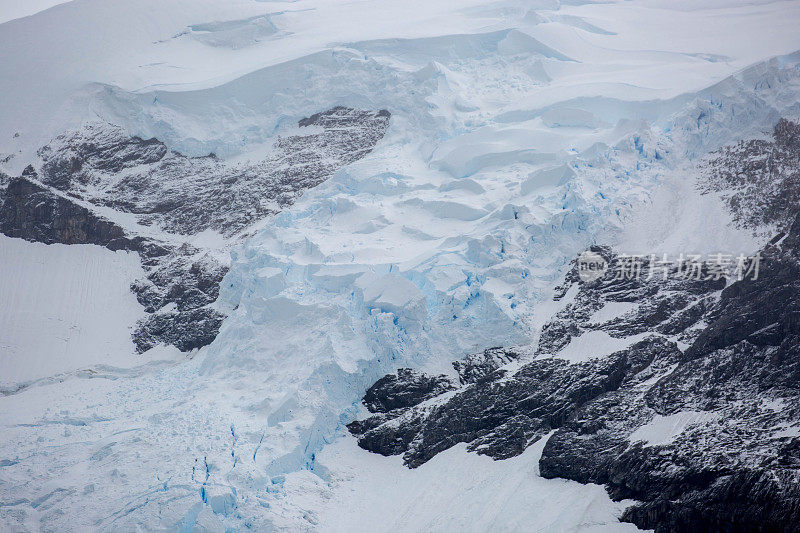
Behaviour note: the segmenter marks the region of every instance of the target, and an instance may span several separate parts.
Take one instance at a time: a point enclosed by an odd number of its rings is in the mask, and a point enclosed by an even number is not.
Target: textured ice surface
[[[338,105],[391,111],[390,129],[372,154],[342,170],[274,218],[233,255],[218,304],[230,313],[216,341],[187,362],[115,368],[90,367],[0,398],[0,424],[9,436],[0,447],[0,522],[13,529],[150,529],[337,528],[348,518],[334,515],[377,483],[355,466],[381,458],[346,458],[325,446],[342,436],[367,385],[401,365],[441,372],[464,353],[498,344],[523,344],[536,337],[543,313],[537,306],[570,258],[596,240],[638,248],[720,245],[733,242],[721,215],[702,232],[686,231],[712,209],[723,210],[714,198],[692,199],[692,158],[729,141],[769,129],[780,114],[797,112],[797,57],[781,57],[728,78],[744,66],[797,49],[798,6],[793,2],[655,6],[648,2],[558,6],[559,2],[417,2],[372,4],[300,0],[279,14],[258,2],[103,2],[86,0],[0,26],[0,53],[2,101],[0,105],[2,168],[14,172],[61,127],[98,116],[145,138],[156,137],[189,156],[214,153],[229,160],[260,160],[275,135],[284,134],[298,118]],[[598,487],[557,489],[532,474],[519,478],[521,494],[554,490],[554,508],[571,509],[597,496],[586,525],[609,524],[619,512]],[[411,527],[445,526],[459,510],[440,505],[415,511],[413,499],[392,507],[397,492],[385,489],[373,496],[385,522]],[[489,463],[456,450],[440,459],[456,485],[473,479],[491,493],[506,479],[489,471]],[[466,490],[471,512],[490,517],[494,503]],[[569,527],[575,517],[549,508],[543,527]],[[423,497],[432,494],[409,473],[402,494]],[[268,15],[278,32],[267,36],[260,18]],[[476,465],[486,478],[469,477]],[[441,491],[460,499],[465,490]]]

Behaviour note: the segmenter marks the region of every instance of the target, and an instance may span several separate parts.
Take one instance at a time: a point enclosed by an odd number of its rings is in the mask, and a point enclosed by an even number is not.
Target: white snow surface
[[[133,324],[145,314],[128,287],[132,281],[143,274],[138,255],[125,252],[114,252],[92,245],[47,245],[29,242],[0,235],[0,351],[0,390],[7,391],[38,380],[98,365],[128,368],[141,363],[130,337]],[[153,350],[146,358],[169,357],[166,350]]]
[[[610,336],[607,332],[600,330],[593,330],[571,339],[569,343],[556,354],[557,358],[562,358],[574,363],[579,362],[583,362],[593,358],[604,357],[614,353],[625,349],[646,337],[646,334],[635,335],[621,339]]]
[[[15,19],[29,16],[66,2],[71,0],[0,0],[0,23],[8,22]]]
[[[322,0],[279,2],[188,0],[76,0],[0,25],[0,169],[16,175],[52,136],[87,119],[106,119],[144,137],[156,136],[185,154],[254,159],[299,118],[339,105],[392,111],[390,130],[372,153],[306,194],[234,251],[218,305],[230,314],[214,343],[182,361],[151,353],[138,358],[121,349],[103,358],[138,312],[125,295],[134,264],[114,253],[26,243],[3,244],[4,279],[26,279],[23,288],[2,285],[34,316],[30,325],[16,325],[17,314],[1,315],[4,339],[25,339],[31,365],[1,370],[15,393],[0,397],[0,483],[0,527],[15,530],[270,530],[344,530],[360,512],[386,525],[415,530],[456,530],[465,515],[477,529],[495,519],[509,530],[551,529],[569,530],[613,527],[621,507],[608,501],[601,489],[536,477],[536,449],[499,463],[454,448],[410,473],[395,459],[357,451],[343,426],[359,412],[359,396],[380,376],[401,366],[451,373],[450,362],[473,350],[532,341],[552,305],[539,307],[571,258],[591,243],[613,244],[630,253],[753,251],[760,242],[731,228],[717,197],[699,195],[694,188],[694,161],[719,145],[767,131],[780,116],[799,116],[800,6],[797,2],[655,2],[461,1],[361,2]],[[109,326],[87,341],[67,327],[65,341],[41,340],[47,350],[34,354],[36,324],[68,315],[31,284],[54,273],[62,260],[67,272],[42,284],[65,302],[83,286],[108,309]],[[491,495],[513,488],[516,515],[501,516]],[[86,332],[100,325],[89,300],[74,320]],[[59,351],[88,344],[93,349],[60,361]],[[587,358],[585,347],[575,345],[570,360]],[[94,260],[102,274],[82,278]],[[390,477],[403,494],[380,485]],[[6,259],[14,245],[24,255]],[[38,259],[53,267],[30,269]]]
[[[669,415],[657,415],[649,422],[632,433],[629,437],[630,442],[644,441],[645,446],[654,446],[665,445],[671,442],[687,429],[692,426],[706,424],[715,420],[720,416],[716,413],[711,412],[689,411],[682,411]]]
[[[324,450],[320,460],[337,464],[337,472],[332,474],[330,483],[335,489],[330,499],[323,498],[328,489],[314,475],[298,476],[286,482],[286,490],[296,492],[295,502],[306,505],[311,511],[307,519],[318,522],[320,531],[390,532],[395,531],[447,531],[606,532],[639,531],[634,525],[620,523],[617,518],[631,501],[612,502],[602,486],[540,477],[538,462],[547,439],[545,436],[517,457],[502,461],[494,461],[488,457],[466,452],[466,445],[458,445],[440,454],[421,467],[411,470],[403,466],[400,457],[385,458],[360,450],[352,440],[341,439]]]

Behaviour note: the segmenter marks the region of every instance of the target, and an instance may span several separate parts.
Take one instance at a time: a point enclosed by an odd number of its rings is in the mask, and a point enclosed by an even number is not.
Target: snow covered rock
[[[275,213],[293,202],[303,191],[324,181],[338,169],[366,155],[383,136],[389,124],[389,111],[371,112],[338,107],[300,120],[298,134],[277,139],[271,152],[260,162],[233,165],[220,160],[213,154],[203,157],[188,157],[170,150],[157,139],[144,140],[129,136],[119,127],[102,123],[89,123],[81,130],[64,134],[40,150],[42,182],[60,190],[68,191],[98,206],[107,206],[124,213],[133,213],[142,225],[156,225],[168,233],[192,235],[211,229],[230,237],[255,221]]]
[[[429,377],[409,369],[399,369],[396,376],[392,375],[386,376],[370,387],[364,397],[365,404],[370,411],[384,413],[397,409],[404,409],[418,404],[429,398],[436,396],[454,388],[446,376]]]
[[[636,525],[617,521],[631,501],[612,502],[602,486],[542,477],[542,460],[569,456],[543,450],[587,406],[600,406],[612,442],[641,442],[646,465],[664,465],[646,454],[690,448],[681,439],[702,425],[742,419],[738,411],[706,411],[703,402],[642,408],[641,391],[670,371],[706,326],[719,297],[717,285],[599,286],[592,292],[569,282],[557,302],[548,296],[576,254],[599,242],[627,253],[762,247],[764,239],[733,231],[719,191],[697,194],[694,159],[733,141],[763,135],[781,117],[796,118],[800,55],[795,55],[800,7],[789,2],[602,3],[577,1],[343,2],[307,0],[276,13],[264,2],[81,0],[0,25],[0,167],[16,178],[30,162],[38,175],[27,181],[167,251],[142,257],[89,245],[45,245],[2,236],[2,296],[23,304],[0,314],[0,354],[15,365],[0,397],[0,524],[11,530],[386,530],[632,530]],[[355,419],[377,449],[438,453],[416,468],[360,448],[345,427]],[[136,357],[128,328],[140,319],[140,349],[172,341],[187,349],[214,340],[187,355],[159,345]],[[372,406],[397,406],[387,412],[365,413],[358,400],[385,374]],[[575,445],[574,475],[586,475],[595,459]],[[791,319],[771,327],[762,313],[753,323],[768,340]],[[588,425],[578,440],[605,452]],[[619,416],[601,405],[617,393],[623,398]],[[623,478],[638,491],[651,468]],[[383,131],[391,109],[391,125],[369,155],[354,161]],[[492,416],[457,409],[462,396]],[[648,516],[670,519],[645,507],[659,498],[648,493],[640,499]],[[775,438],[793,439],[796,426],[777,427]],[[536,417],[521,416],[527,397]],[[497,391],[493,400],[468,391]],[[788,402],[765,400],[777,412]],[[480,440],[482,455],[466,451]],[[559,327],[571,337],[560,345]]]
[[[660,532],[697,528],[716,531],[750,529],[789,530],[798,522],[800,459],[796,428],[800,425],[800,306],[800,210],[794,203],[784,208],[785,197],[793,195],[793,166],[778,166],[771,182],[776,191],[748,211],[738,203],[733,206],[757,218],[760,212],[774,213],[768,221],[784,229],[761,252],[759,276],[733,280],[719,274],[709,262],[699,264],[698,276],[682,277],[665,265],[663,276],[619,277],[621,257],[607,247],[592,247],[610,266],[600,278],[586,282],[579,277],[577,260],[554,296],[565,304],[543,328],[534,359],[519,365],[513,351],[493,349],[499,368],[476,379],[462,379],[462,387],[386,415],[378,414],[348,426],[362,448],[385,455],[403,454],[404,463],[414,469],[457,443],[466,442],[469,450],[501,460],[516,456],[551,432],[539,462],[542,475],[605,485],[612,498],[637,500],[621,519]],[[729,167],[740,168],[737,184],[744,188],[764,180],[762,164],[748,165],[754,150],[723,152],[727,157],[715,159],[714,185],[730,178]],[[767,153],[791,148],[779,138],[794,125],[781,120],[774,131],[778,147],[767,146]],[[629,345],[611,353],[592,336],[599,333]],[[458,370],[470,366],[479,354],[454,364]],[[590,336],[594,340],[573,351],[571,345]]]
[[[121,227],[66,198],[59,196],[29,180],[27,177],[37,178],[35,172],[31,167],[22,177],[12,179],[6,188],[0,223],[0,231],[9,236],[50,244],[54,243],[71,244],[96,244],[114,250],[139,250],[143,248],[142,238],[138,240],[128,237]]]
[[[0,231],[9,236],[46,243],[91,244],[139,252],[148,275],[132,284],[131,289],[150,316],[138,322],[131,338],[140,354],[160,344],[172,345],[183,351],[190,351],[212,343],[225,315],[213,306],[219,294],[219,284],[229,269],[221,253],[247,235],[241,231],[293,203],[303,191],[328,179],[336,170],[366,155],[384,135],[390,119],[389,111],[367,112],[340,106],[298,121],[300,134],[277,138],[272,151],[260,163],[229,164],[213,156],[190,158],[171,150],[159,140],[129,136],[122,128],[106,123],[87,123],[82,129],[62,134],[38,151],[40,171],[29,165],[20,177],[8,181],[0,214]],[[190,244],[191,237],[210,233],[222,234],[208,243]]]

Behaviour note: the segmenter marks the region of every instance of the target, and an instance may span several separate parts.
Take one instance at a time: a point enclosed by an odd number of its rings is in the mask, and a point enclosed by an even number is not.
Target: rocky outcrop
[[[385,413],[398,409],[403,409],[417,405],[428,399],[455,388],[446,376],[437,376],[433,377],[418,373],[410,369],[399,369],[396,375],[389,375],[382,378],[368,389],[364,397],[364,403],[372,413]]]
[[[723,195],[735,220],[741,227],[754,230],[767,226],[778,226],[783,230],[786,223],[791,221],[791,215],[797,208],[800,191],[800,125],[782,118],[776,125],[772,133],[773,140],[759,139],[742,141],[734,145],[725,147],[711,154],[704,163],[699,186],[702,192],[718,192]]]
[[[501,347],[493,347],[476,354],[470,354],[462,360],[453,362],[453,366],[458,374],[461,384],[474,383],[488,379],[498,375],[497,373],[501,367],[519,358],[519,354],[511,350],[505,349]]]
[[[227,238],[225,246],[231,246],[245,227],[292,204],[305,190],[324,182],[342,167],[367,155],[384,135],[390,120],[389,111],[363,111],[339,106],[298,121],[298,134],[277,138],[270,153],[260,163],[228,164],[212,154],[205,157],[188,157],[171,150],[159,140],[131,136],[117,126],[105,123],[86,124],[82,129],[61,135],[37,152],[41,160],[38,171],[31,165],[19,178],[0,177],[0,233],[46,244],[95,244],[114,250],[139,251],[146,274],[130,287],[149,315],[137,324],[131,338],[140,353],[162,343],[187,351],[210,344],[216,336],[224,316],[214,305],[228,267],[217,259],[219,250],[174,242],[207,230],[214,230]],[[164,235],[157,239],[136,234],[135,224],[127,231],[107,217],[116,214],[132,215],[140,227],[151,227],[147,235]]]
[[[798,522],[800,461],[800,344],[798,325],[800,294],[800,217],[783,241],[764,250],[763,274],[756,280],[737,281],[724,289],[716,301],[717,284],[667,284],[653,295],[647,285],[615,281],[610,276],[581,286],[573,302],[548,324],[548,331],[566,331],[578,336],[594,330],[603,330],[625,338],[636,338],[649,323],[647,336],[624,350],[578,362],[545,356],[548,351],[559,354],[554,335],[542,338],[537,358],[513,371],[501,368],[464,383],[460,389],[386,416],[379,414],[349,426],[363,448],[385,455],[403,454],[406,465],[416,467],[458,442],[467,442],[468,449],[498,459],[514,456],[552,431],[540,459],[541,475],[606,485],[613,498],[640,501],[626,512],[622,519],[658,531],[788,531]],[[598,307],[638,293],[640,308],[599,325],[589,320]],[[678,332],[674,311],[662,312],[666,302],[677,302],[678,312],[694,305],[702,305],[698,320],[687,321],[689,328]],[[677,343],[694,337],[691,347],[682,351]],[[699,320],[706,325],[693,333],[688,330]],[[673,334],[660,333],[668,325]],[[686,299],[672,297],[682,291]]]
[[[138,352],[143,352],[161,343],[176,346],[182,351],[188,351],[210,344],[216,337],[225,315],[214,308],[214,304],[219,294],[219,286],[228,268],[212,257],[210,253],[185,244],[165,257],[144,258],[143,264],[148,273],[146,277],[135,281],[130,288],[150,315],[138,322],[132,337]]]
[[[147,277],[136,281],[130,288],[136,295],[139,302],[147,312],[152,313],[171,304],[179,311],[194,309],[212,304],[219,296],[219,285],[228,268],[213,257],[209,253],[185,244],[165,258],[150,259],[151,262],[145,261],[145,268],[151,269]]]
[[[497,347],[454,364],[461,377],[461,387],[421,403],[374,415],[349,426],[362,448],[386,455],[402,454],[406,465],[416,467],[458,442],[468,442],[468,449],[498,459],[514,456],[548,434],[539,463],[541,476],[604,484],[613,498],[635,500],[620,519],[657,532],[700,531],[794,531],[800,523],[800,213],[795,187],[799,127],[783,119],[774,129],[774,142],[752,141],[726,148],[709,158],[715,166],[701,177],[707,190],[723,191],[743,227],[778,227],[780,231],[762,251],[758,276],[730,279],[711,263],[700,263],[694,277],[681,277],[674,267],[664,266],[664,276],[617,277],[622,258],[606,247],[591,248],[611,265],[605,276],[582,283],[575,263],[554,295],[564,306],[543,328],[536,351],[524,361],[513,351]],[[605,335],[628,346],[605,356],[599,346],[579,360],[564,360],[572,342],[586,334]],[[744,198],[766,183],[768,191],[757,198]]]
[[[157,226],[170,233],[193,235],[209,228],[230,237],[252,223],[273,214],[290,205],[306,190],[330,178],[336,170],[369,154],[388,128],[390,114],[386,110],[375,112],[337,107],[299,121],[298,134],[278,138],[264,160],[254,163],[230,164],[211,154],[204,157],[188,157],[171,150],[157,140],[129,136],[121,128],[103,123],[88,124],[83,129],[62,135],[40,150],[42,183],[70,192],[91,203],[135,215],[141,224]]]
[[[659,531],[791,531],[800,520],[800,389],[800,347],[797,306],[800,301],[800,218],[796,220],[781,246],[769,245],[764,251],[763,270],[757,280],[748,279],[729,285],[706,317],[708,323],[691,346],[675,358],[674,367],[656,381],[628,387],[587,404],[547,442],[540,463],[542,475],[606,484],[612,496],[642,501],[628,510],[622,519]],[[683,425],[685,429],[670,433],[670,428]],[[651,441],[639,440],[652,434]],[[666,430],[667,438],[657,436]]]
[[[134,344],[140,353],[148,350],[160,343],[172,345],[185,352],[208,345],[216,338],[225,315],[209,307],[201,307],[182,310],[169,310],[156,312],[139,322],[132,336]]]
[[[619,339],[650,332],[665,335],[677,335],[676,340],[689,343],[697,332],[693,327],[698,324],[716,298],[715,293],[723,289],[728,281],[724,275],[711,272],[712,267],[707,263],[697,263],[695,272],[688,277],[678,270],[688,271],[689,265],[654,264],[651,276],[650,258],[643,258],[639,276],[618,276],[626,257],[620,257],[607,247],[593,245],[589,250],[604,257],[609,265],[607,274],[591,283],[581,284],[574,266],[567,276],[564,284],[556,289],[556,300],[561,300],[571,286],[581,286],[576,296],[543,327],[538,344],[538,352],[544,354],[556,354],[572,340],[590,331],[602,331]],[[608,306],[628,304],[629,309],[616,316],[598,319],[596,314]]]
[[[629,375],[634,374],[650,363],[654,346],[659,340],[651,339],[610,357],[574,364],[561,359],[549,358],[532,361],[511,376],[500,379],[504,373],[498,372],[493,378],[474,382],[435,404],[409,409],[388,419],[381,417],[350,428],[359,436],[359,445],[368,450],[385,455],[403,454],[405,464],[411,467],[419,466],[440,452],[460,442],[469,443],[468,449],[500,459],[518,455],[530,444],[564,423],[582,405],[606,392],[618,389]],[[659,349],[667,351],[673,347],[658,345]]]
[[[124,230],[114,223],[95,214],[90,210],[79,205],[74,201],[55,194],[49,190],[38,185],[28,178],[37,178],[35,171],[30,166],[22,177],[11,179],[5,192],[5,199],[0,215],[0,231],[6,235],[49,244],[57,243],[68,244],[96,244],[114,250],[125,250],[140,251],[144,249],[144,239],[128,237]]]
[[[127,136],[122,129],[111,125],[98,123],[86,125],[83,136],[77,133],[66,134],[59,137],[51,144],[42,148],[38,153],[43,159],[42,172],[45,182],[60,190],[66,191],[76,188],[76,185],[102,185],[101,173],[116,173],[139,166],[156,163],[164,158],[168,152],[166,145],[154,138],[144,140],[137,136]]]

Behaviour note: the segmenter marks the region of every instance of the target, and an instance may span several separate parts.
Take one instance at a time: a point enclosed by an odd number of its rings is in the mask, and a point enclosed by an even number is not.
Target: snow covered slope
[[[337,107],[392,113],[385,135],[363,159],[351,159],[285,210],[257,223],[245,243],[234,247],[215,307],[227,315],[214,342],[183,359],[150,365],[159,346],[139,356],[120,350],[102,362],[71,355],[67,365],[42,366],[39,373],[9,377],[15,383],[67,372],[0,397],[0,424],[9,437],[0,444],[0,523],[14,530],[301,529],[341,530],[354,523],[340,509],[372,502],[365,514],[401,528],[453,530],[456,517],[469,510],[477,527],[493,522],[518,531],[533,514],[498,516],[492,500],[479,498],[474,486],[497,492],[514,475],[520,506],[531,500],[553,505],[534,527],[566,530],[614,524],[621,511],[599,488],[537,478],[535,449],[501,466],[454,448],[414,472],[398,473],[354,445],[344,426],[361,415],[360,398],[376,379],[403,366],[454,375],[450,362],[490,346],[534,344],[555,306],[547,298],[574,254],[599,241],[637,252],[709,251],[723,245],[751,252],[763,242],[732,228],[721,198],[701,195],[694,187],[695,161],[722,144],[765,134],[780,117],[798,115],[800,5],[795,2],[561,2],[555,1],[261,2],[77,0],[0,25],[0,171],[18,177],[29,164],[41,170],[51,156],[41,146],[61,147],[89,122],[110,124],[126,138],[156,139],[178,159],[188,157],[200,180],[273,158],[275,140],[296,134],[300,119]],[[43,244],[9,241],[6,278],[27,280],[23,287],[0,284],[17,298],[29,300],[38,322],[48,319],[34,287],[35,272],[23,277],[28,260],[57,261]],[[214,202],[192,214],[224,235],[228,219]],[[103,202],[114,202],[114,188],[98,188],[89,180],[71,192]],[[86,268],[96,259],[108,268],[123,255],[97,249],[74,259]],[[136,190],[122,188],[128,216],[113,219],[121,225],[141,215]],[[11,339],[31,337],[14,314],[0,315]],[[86,175],[147,180],[153,175],[147,168]],[[136,309],[121,295],[112,314],[131,321]],[[128,285],[135,272],[126,269],[97,283]],[[156,215],[147,236],[174,242]],[[390,475],[399,486],[363,496]],[[689,224],[710,213],[715,220],[696,233]],[[74,324],[99,324],[86,311]],[[48,360],[58,357],[55,340],[46,353]],[[284,159],[289,172],[304,162]],[[196,163],[212,153],[222,162]],[[447,485],[437,493],[430,478]],[[436,502],[417,512],[420,500]],[[148,190],[165,191],[157,179]],[[123,328],[115,321],[109,340]],[[586,514],[563,512],[578,505]],[[172,229],[188,221],[177,215]]]
[[[113,252],[96,246],[84,245],[73,246],[32,243],[0,235],[0,300],[3,304],[0,314],[0,366],[0,390],[7,392],[36,380],[96,365],[127,367],[141,364],[130,341],[131,326],[145,314],[128,287],[142,273],[138,257],[126,252]]]
[[[64,3],[70,0],[31,0],[23,3],[15,0],[3,0],[0,3],[0,24],[15,19],[29,16],[50,8],[59,4]]]
[[[340,474],[334,483],[335,491],[330,499],[316,500],[318,493],[325,493],[311,477],[299,482],[297,500],[314,509],[314,517],[321,531],[519,531],[542,532],[559,531],[613,532],[638,531],[633,525],[620,523],[615,519],[629,502],[612,502],[601,487],[539,477],[538,463],[544,441],[530,448],[520,457],[501,462],[466,452],[463,446],[457,446],[416,470],[409,470],[398,461],[377,456],[367,457],[352,448],[352,442],[344,439],[326,448],[321,460],[337,464]]]

